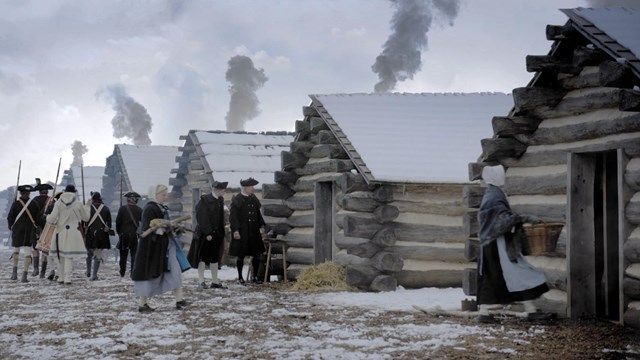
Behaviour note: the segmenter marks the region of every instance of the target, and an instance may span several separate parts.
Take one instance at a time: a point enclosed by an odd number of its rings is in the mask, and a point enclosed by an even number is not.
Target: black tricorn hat
[[[123,195],[123,197],[128,198],[141,198],[141,195],[136,192],[130,191]]]
[[[30,185],[21,185],[17,187],[18,192],[30,192],[34,191],[34,187]]]
[[[212,187],[215,189],[218,189],[223,190],[221,189],[226,189],[228,185],[228,182],[221,182],[215,181],[212,183]]]
[[[67,184],[64,191],[67,192],[76,193],[77,191],[76,187],[72,184]]]
[[[260,183],[256,180],[250,177],[251,178],[249,178],[245,180],[241,180],[240,183],[241,186],[254,186]]]
[[[100,193],[96,191],[97,192],[91,192],[91,196],[92,200],[102,200],[101,195]]]
[[[46,191],[53,190],[53,186],[52,186],[49,184],[43,184],[41,183],[39,178],[36,178],[37,185],[34,187],[33,188],[34,191]]]

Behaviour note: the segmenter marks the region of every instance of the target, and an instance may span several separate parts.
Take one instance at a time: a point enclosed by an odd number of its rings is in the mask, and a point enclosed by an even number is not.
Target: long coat
[[[116,231],[119,237],[117,248],[121,250],[136,249],[138,240],[137,232],[142,216],[142,210],[139,206],[126,204],[120,207],[116,217]]]
[[[232,237],[230,248],[229,252],[231,256],[241,257],[248,256],[256,256],[262,254],[265,249],[260,232],[260,228],[265,226],[265,222],[260,211],[261,206],[260,202],[254,194],[250,195],[236,194],[231,201],[230,214],[230,227],[233,234],[237,230],[240,234],[239,241]]]
[[[110,249],[111,245],[109,235],[109,231],[112,225],[111,212],[107,206],[103,206],[100,212],[100,215],[104,221],[104,224],[97,215],[95,219],[91,224],[86,223],[86,245],[87,249]],[[98,203],[93,203],[90,208],[90,220],[94,218],[98,208],[104,204]]]
[[[36,226],[41,225],[38,217],[37,216],[40,211],[40,208],[34,198],[29,204],[29,199],[21,199],[26,204],[28,203],[27,209],[33,218],[34,222],[33,223],[25,210],[20,217],[21,218],[16,219],[23,208],[23,205],[17,200],[13,203],[7,217],[8,226],[11,231],[12,241],[12,247],[21,247],[34,246],[37,241],[37,231]]]
[[[196,216],[197,224],[189,251],[188,255],[188,259],[192,268],[197,268],[200,261],[206,264],[219,262],[219,249],[225,238],[224,201],[223,197],[217,198],[211,194],[207,194],[202,196],[196,207]],[[212,240],[210,241],[205,238],[212,235]]]
[[[56,234],[51,246],[51,251],[61,256],[66,257],[77,258],[86,257],[86,248],[82,234],[79,228],[79,223],[89,221],[90,217],[90,211],[88,205],[84,205],[76,198],[76,193],[65,192],[60,196],[59,201],[56,202],[52,211],[47,217],[47,222],[56,226]]]
[[[132,280],[137,281],[143,281],[157,278],[164,272],[169,270],[167,255],[169,240],[169,236],[167,232],[160,236],[154,232],[143,238],[139,238],[132,276]],[[155,219],[168,219],[168,211],[166,207],[150,200],[145,206],[142,213],[141,226],[142,233],[150,228],[150,222]]]

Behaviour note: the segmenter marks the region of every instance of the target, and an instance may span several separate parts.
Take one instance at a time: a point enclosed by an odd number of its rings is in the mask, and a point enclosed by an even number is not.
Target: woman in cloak
[[[170,229],[160,228],[145,237],[140,237],[137,248],[132,275],[134,283],[134,292],[139,298],[139,312],[146,313],[156,310],[149,306],[148,301],[151,297],[173,290],[177,310],[184,308],[187,304],[184,298],[182,286],[182,271],[176,255],[177,251],[176,244],[171,238],[172,234]],[[152,187],[149,194],[149,201],[143,209],[141,224],[141,232],[147,231],[152,226],[152,222],[157,219],[169,220],[168,210],[165,204],[168,198],[168,188],[162,184]]]
[[[489,313],[490,309],[515,302],[523,302],[528,320],[544,320],[550,318],[550,314],[538,312],[533,301],[549,290],[544,274],[539,271],[527,262],[521,253],[518,242],[521,237],[515,234],[521,230],[522,223],[540,223],[539,218],[518,214],[512,211],[506,196],[501,187],[505,182],[505,172],[502,165],[483,168],[482,179],[487,186],[478,215],[480,226],[480,250],[478,264],[478,283],[477,300],[479,307],[479,314],[478,321],[482,323],[490,323],[496,321]]]

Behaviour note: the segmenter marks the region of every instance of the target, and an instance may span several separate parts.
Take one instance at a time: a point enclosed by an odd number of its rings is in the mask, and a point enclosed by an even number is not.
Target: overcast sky
[[[117,83],[123,84],[131,96],[147,108],[154,122],[151,138],[153,144],[179,145],[178,137],[191,129],[224,129],[229,100],[225,73],[229,57],[238,54],[249,55],[269,79],[259,93],[261,115],[248,123],[247,130],[293,130],[294,120],[301,118],[301,107],[309,102],[307,94],[326,93],[371,92],[378,78],[370,69],[389,34],[389,21],[394,11],[389,1],[358,0],[320,1],[281,0],[247,1],[45,1],[1,0],[0,5],[0,173],[0,188],[14,184],[19,158],[23,161],[23,183],[38,176],[53,182],[58,158],[62,156],[64,169],[71,163],[70,145],[75,139],[84,142],[90,150],[85,156],[85,165],[103,165],[114,144],[128,141],[113,138],[111,124],[114,113],[109,103],[95,94],[105,87]],[[445,92],[510,91],[527,83],[532,76],[525,71],[524,59],[526,54],[546,54],[551,43],[545,39],[545,24],[564,24],[567,18],[557,9],[589,5],[583,0],[464,0],[459,15],[452,26],[442,21],[438,22],[429,34],[428,49],[422,53],[423,69],[412,79],[399,84],[397,92]]]

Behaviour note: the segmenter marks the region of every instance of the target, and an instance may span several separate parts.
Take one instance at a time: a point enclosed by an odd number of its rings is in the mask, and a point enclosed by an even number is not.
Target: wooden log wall
[[[556,41],[556,51],[549,55],[527,57],[527,71],[538,73],[538,81],[527,87],[514,89],[514,110],[506,116],[498,116],[493,119],[494,138],[482,140],[483,154],[480,162],[469,164],[470,181],[476,179],[485,165],[499,163],[507,167],[505,190],[514,211],[538,216],[547,221],[565,221],[567,184],[567,153],[601,151],[623,148],[630,159],[625,174],[626,184],[636,193],[626,207],[626,216],[633,230],[624,245],[626,310],[625,319],[637,323],[640,307],[640,275],[640,186],[640,92],[630,89],[640,82],[631,72],[628,66],[615,61],[595,47],[587,46],[571,25],[547,27],[547,39]],[[567,278],[565,253],[566,233],[563,229],[556,252],[545,256],[527,257],[529,261],[544,272],[552,291],[539,301],[542,308],[566,315],[567,295]],[[470,212],[465,219],[465,230],[469,238],[465,246],[465,256],[470,260],[475,260],[478,253],[476,213]],[[466,188],[465,199],[470,207],[478,206],[480,189]],[[464,284],[470,284],[465,291],[474,289],[475,273],[471,271],[465,274]]]
[[[444,287],[461,286],[462,271],[472,265],[464,257],[463,215],[467,210],[462,200],[463,185],[369,185],[362,175],[358,174],[348,156],[315,108],[303,107],[304,119],[296,122],[296,141],[291,144],[291,151],[283,157],[282,170],[274,173],[276,184],[265,192],[265,197],[281,199],[285,204],[271,210],[291,227],[289,231],[280,237],[288,242],[289,275],[294,278],[306,267],[315,262],[314,245],[315,239],[314,220],[320,210],[314,207],[314,190],[317,182],[331,181],[334,185],[335,209],[334,260],[346,267],[348,283],[365,290],[384,291],[393,290],[399,285],[406,287],[440,286]],[[469,194],[470,201],[478,201],[478,194]]]

